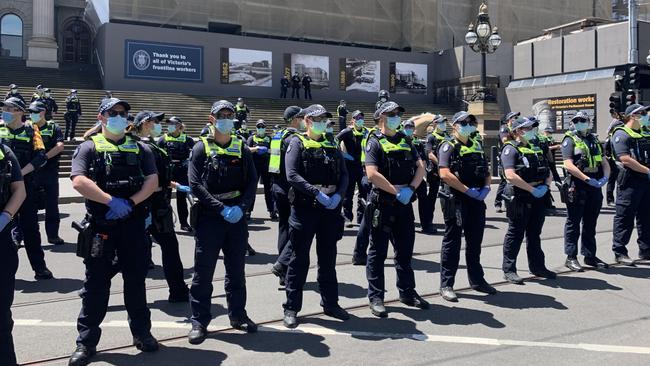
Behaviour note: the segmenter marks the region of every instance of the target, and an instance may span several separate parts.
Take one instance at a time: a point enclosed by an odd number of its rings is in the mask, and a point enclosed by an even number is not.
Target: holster
[[[72,222],[72,227],[78,231],[77,243],[76,254],[77,256],[85,259],[90,257],[91,247],[92,249],[93,232],[93,228],[90,222],[85,218],[80,222]]]
[[[572,190],[573,182],[572,176],[569,174],[564,178],[560,187],[560,197],[562,203],[569,203],[573,202],[575,190],[574,186]]]
[[[198,203],[194,203],[190,208],[189,212],[189,216],[190,224],[192,227],[196,228],[198,222],[198,218],[200,213],[200,204]]]
[[[455,197],[448,185],[444,185],[442,189],[440,190],[438,195],[440,200],[441,206],[443,212],[444,222],[448,221],[455,220],[457,225],[461,227],[463,223],[462,218],[462,213],[461,209],[462,205],[461,201]]]
[[[302,207],[318,207],[319,203],[315,198],[312,198],[298,192],[292,187],[290,187],[287,196],[289,201],[291,205]]]
[[[102,232],[102,228],[108,228],[116,225],[119,223],[113,220],[97,219],[87,214],[82,223],[73,223],[73,227],[79,231],[78,240],[77,256],[86,259],[92,258],[94,259],[103,258],[112,259],[114,256],[114,248],[112,244],[108,239],[108,233]]]
[[[392,232],[392,228],[396,220],[396,216],[389,207],[396,204],[394,199],[390,200],[379,192],[373,191],[370,196],[370,201],[368,205],[366,214],[370,213],[372,220],[372,228],[379,229],[387,233]],[[391,215],[386,213],[391,212]]]
[[[514,199],[510,201],[506,201],[506,207],[507,217],[512,220],[518,220],[524,217],[527,208],[531,208],[533,204],[520,200]]]

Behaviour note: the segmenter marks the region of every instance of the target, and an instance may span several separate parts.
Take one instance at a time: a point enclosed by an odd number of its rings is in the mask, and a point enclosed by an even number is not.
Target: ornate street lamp
[[[496,98],[488,94],[487,90],[486,73],[486,55],[495,52],[500,45],[502,40],[499,34],[496,26],[492,27],[489,18],[487,6],[484,1],[479,8],[479,13],[476,20],[476,26],[471,22],[465,37],[465,41],[473,51],[481,54],[481,77],[479,89],[472,97],[471,100],[476,101],[482,101],[493,100]]]

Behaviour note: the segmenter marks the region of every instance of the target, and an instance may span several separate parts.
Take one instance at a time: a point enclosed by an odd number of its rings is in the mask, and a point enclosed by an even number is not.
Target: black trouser
[[[606,190],[606,195],[608,203],[614,201],[614,194],[616,182],[619,174],[619,169],[614,159],[608,158],[607,160],[609,164],[610,168],[610,174]]]
[[[346,128],[346,117],[342,116],[339,116],[338,119],[339,126],[339,130],[341,131]]]
[[[41,186],[45,194],[45,229],[48,240],[59,237],[60,216],[58,203],[59,195],[58,168],[58,163],[52,162],[52,165],[48,164],[43,169],[31,174],[35,174],[37,188]]]
[[[360,163],[356,161],[345,160],[345,162],[349,177],[349,183],[346,189],[345,197],[343,203],[343,210],[346,215],[352,215],[354,193],[356,188],[358,187],[357,203],[357,220],[360,220],[363,216],[364,205],[361,198],[365,199],[367,194],[365,190],[365,186],[361,183],[364,176],[362,167]]]
[[[370,236],[371,222],[372,216],[368,217],[373,214],[367,212],[372,209],[370,205],[366,205],[364,208],[364,213],[362,217],[356,238],[355,247],[353,253],[353,258],[366,258],[367,254],[367,249],[369,244]],[[371,190],[371,185],[366,175],[362,176],[361,185],[365,188],[363,189],[366,193],[364,199],[368,202]]]
[[[284,87],[281,87],[281,93],[280,98],[286,98],[287,96],[287,94],[288,88]]]
[[[545,265],[544,254],[541,248],[541,241],[540,237],[545,218],[545,206],[543,198],[537,199],[531,196],[522,198],[516,197],[513,202],[507,205],[508,228],[504,240],[503,255],[504,253],[502,269],[506,273],[517,271],[516,264],[517,257],[525,235],[528,261],[528,266],[531,272],[536,272],[545,269]]]
[[[397,274],[397,286],[400,298],[411,298],[415,291],[415,283],[414,274],[411,264],[415,237],[413,208],[411,203],[404,205],[396,201],[376,204],[378,205],[365,215],[371,223],[370,236],[370,246],[368,252],[366,271],[367,278],[369,283],[368,294],[369,299],[384,299],[385,288],[384,269],[384,263],[386,259],[388,250],[388,244],[391,238],[395,255],[394,263]],[[377,208],[379,212],[378,219],[375,219]]]
[[[286,302],[282,305],[286,310],[300,311],[302,307],[303,290],[310,264],[310,249],[315,236],[316,242],[317,264],[317,276],[318,288],[321,295],[321,306],[326,309],[338,306],[338,283],[335,270],[337,251],[337,243],[342,236],[344,222],[340,212],[340,205],[337,209],[329,210],[319,205],[315,207],[309,207],[292,205],[291,210],[289,235],[293,254],[289,263],[286,279]]]
[[[274,211],[274,203],[273,199],[271,177],[268,171],[268,164],[269,162],[268,159],[265,161],[254,160],[256,171],[257,171],[258,181],[262,181],[264,193],[265,202],[267,210],[269,213]],[[255,202],[255,195],[251,204],[248,210],[249,213],[253,211],[254,206]]]
[[[553,177],[553,180],[556,182],[561,182],[562,180],[560,177],[559,173],[558,173],[556,164],[554,160],[550,160],[552,161],[549,161],[549,167]]]
[[[213,289],[212,283],[217,260],[221,251],[223,251],[223,259],[226,274],[224,284],[229,318],[234,321],[243,320],[246,316],[245,306],[246,302],[245,261],[247,238],[247,224],[244,218],[233,224],[227,222],[217,213],[202,213],[198,219],[195,237],[196,244],[194,264],[194,273],[190,290],[192,315],[191,320],[193,324],[200,324],[206,328],[212,319],[211,308],[211,300]]]
[[[291,98],[295,98],[300,99],[300,95],[299,90],[301,88],[293,87],[292,88],[292,94]]]
[[[189,226],[187,221],[188,215],[187,194],[176,190],[176,205],[178,216],[179,222],[181,226]],[[180,163],[175,165],[173,169],[173,175],[172,179],[179,184],[184,185],[188,185],[188,168],[186,164]]]
[[[37,271],[46,267],[42,246],[38,220],[38,214],[36,202],[36,190],[33,173],[30,174],[33,176],[27,176],[24,182],[27,194],[23,203],[18,212],[19,213],[17,229],[21,232],[24,238],[24,244],[29,261],[33,270]]]
[[[650,183],[645,175],[638,173],[633,173],[626,169],[620,171],[617,183],[618,187],[616,199],[616,212],[613,222],[613,244],[612,248],[615,255],[628,255],[628,251],[626,247],[630,240],[636,219],[637,230],[638,236],[637,240],[640,255],[650,255]]]
[[[459,265],[461,246],[461,236],[464,234],[466,244],[465,255],[469,280],[470,285],[478,285],[485,282],[483,269],[480,262],[481,248],[484,232],[486,206],[484,202],[462,195],[455,198],[441,198],[445,225],[445,232],[441,248],[441,287],[453,287],[455,283],[455,276]],[[460,211],[460,223],[457,217],[457,211]]]
[[[107,312],[110,291],[111,281],[115,271],[113,260],[116,255],[119,259],[118,264],[124,283],[124,303],[127,311],[132,335],[136,337],[145,337],[149,335],[151,327],[150,312],[147,306],[145,280],[151,256],[150,246],[145,239],[145,219],[139,215],[129,218],[112,226],[95,228],[95,232],[105,235],[105,248],[110,247],[115,248],[98,259],[90,257],[84,260],[86,269],[84,286],[81,292],[82,306],[77,322],[77,328],[79,332],[77,343],[90,347],[94,347],[98,344],[101,334],[100,326]]]
[[[435,205],[440,183],[439,177],[433,172],[428,172],[425,181],[424,179],[416,191],[418,199],[418,209],[420,220],[420,224],[423,229],[431,226],[433,222],[433,217],[435,209]]]
[[[69,139],[67,138],[73,139],[75,136],[75,131],[79,116],[77,112],[66,112],[64,116],[66,125],[64,135],[64,139]]]
[[[304,87],[304,93],[306,101],[307,99],[312,100],[311,89],[310,87]]]
[[[507,183],[507,181],[501,169],[499,169],[500,182],[497,189],[494,205],[501,205],[503,200],[503,192]]]
[[[173,210],[171,206],[169,197],[161,192],[156,192],[151,196],[152,208],[152,223],[147,230],[160,246],[161,250],[164,275],[169,287],[169,293],[173,296],[179,296],[186,295],[188,291],[187,286],[184,281],[184,271],[179,252],[179,243],[174,229],[173,218]]]
[[[289,234],[289,219],[291,212],[291,207],[285,189],[277,184],[273,184],[273,196],[278,215],[278,258],[276,262],[282,265],[286,268],[289,264],[292,253]]]
[[[576,186],[575,191],[568,194],[572,195],[567,203],[567,218],[564,229],[565,247],[565,254],[572,258],[576,258],[578,254],[578,238],[581,237],[581,253],[585,258],[596,257],[596,226],[603,199],[601,188],[583,187]],[[580,231],[580,226],[582,222],[582,234]]]
[[[11,237],[11,225],[7,225],[0,233],[0,365],[5,365],[12,366],[17,364],[12,335],[13,325],[11,307],[14,299],[15,283],[15,277],[18,266],[18,258],[17,249]]]

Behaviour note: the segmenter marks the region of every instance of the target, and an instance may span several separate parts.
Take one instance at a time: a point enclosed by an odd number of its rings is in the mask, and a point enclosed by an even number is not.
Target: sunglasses
[[[402,112],[396,111],[398,112],[392,111],[394,112],[389,112],[384,114],[388,117],[395,117],[400,116],[400,118],[403,114]]]
[[[575,121],[574,122],[578,123],[582,123],[587,122],[587,119],[581,118],[577,118],[573,120]]]
[[[222,113],[220,112],[213,115],[216,119],[232,119],[234,115],[233,113]]]
[[[465,120],[460,120],[462,121],[458,121],[455,123],[459,124],[464,127],[469,125],[473,126],[477,126],[477,123],[475,121]]]
[[[110,118],[111,117],[115,117],[119,115],[119,116],[123,117],[127,117],[128,113],[126,110],[122,111],[109,110],[107,112]]]
[[[325,116],[313,116],[308,118],[311,118],[313,122],[319,122],[326,121],[328,118]]]
[[[352,119],[359,120],[363,120],[364,118],[364,116],[363,115],[359,115],[355,117]]]
[[[2,111],[6,112],[15,113],[21,111],[17,108],[11,107],[4,107],[3,106]]]

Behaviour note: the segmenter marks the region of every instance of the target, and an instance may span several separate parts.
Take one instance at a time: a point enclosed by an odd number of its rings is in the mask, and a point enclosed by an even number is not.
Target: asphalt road
[[[230,365],[249,364],[272,365],[290,364],[307,365],[331,364],[344,365],[429,365],[433,364],[466,365],[486,364],[531,365],[608,364],[647,365],[650,361],[650,285],[650,266],[620,267],[581,273],[564,273],[563,234],[564,217],[547,217],[542,237],[548,267],[563,272],[556,280],[529,279],[524,286],[503,284],[501,270],[502,244],[507,224],[505,214],[496,214],[491,205],[493,192],[488,199],[488,215],[482,258],[487,280],[497,286],[498,295],[487,296],[468,289],[463,258],[456,283],[460,301],[454,304],[443,301],[438,294],[441,235],[416,235],[414,266],[418,291],[433,304],[429,311],[409,308],[396,301],[395,275],[392,260],[387,260],[386,271],[388,319],[375,319],[367,308],[365,268],[351,265],[351,257],[357,226],[346,227],[344,238],[338,244],[338,274],[341,305],[351,312],[352,320],[342,322],[322,315],[315,280],[315,266],[309,273],[300,326],[295,330],[286,330],[281,323],[284,296],[270,270],[276,256],[277,223],[268,220],[261,195],[250,225],[250,243],[259,253],[247,259],[248,313],[252,319],[262,324],[259,334],[247,335],[230,329],[225,307],[223,264],[219,261],[214,279],[212,335],[202,346],[190,346],[187,341],[189,306],[185,304],[168,304],[159,248],[154,246],[154,262],[158,264],[147,279],[148,299],[152,312],[153,333],[164,345],[156,354],[141,354],[132,346],[123,299],[122,282],[119,274],[113,282],[109,311],[106,317],[96,364],[123,365]],[[83,217],[83,204],[61,204],[63,246],[45,245],[47,264],[56,277],[52,280],[36,282],[22,249],[13,310],[15,324],[14,335],[19,363],[64,365],[75,346],[77,316],[81,302],[76,292],[82,287],[83,263],[74,255],[76,234],[70,227],[71,220]],[[612,209],[604,208],[597,227],[599,257],[612,263],[611,243]],[[191,236],[178,234],[187,281],[191,277],[194,244]],[[525,251],[523,247],[518,266],[520,275],[528,276]],[[438,204],[434,221],[442,230]],[[637,252],[634,236],[630,250],[634,257]]]

